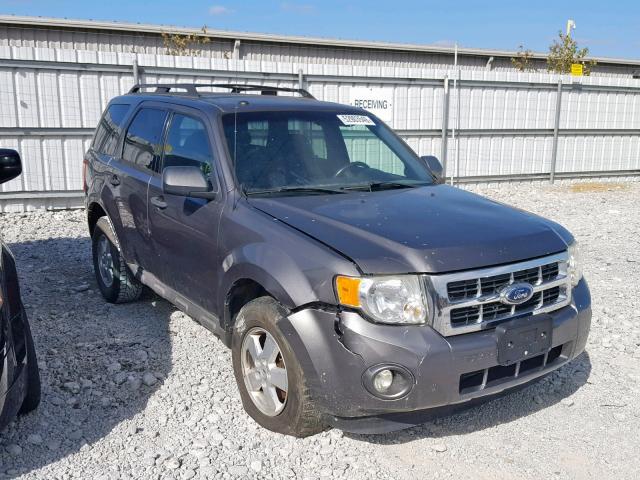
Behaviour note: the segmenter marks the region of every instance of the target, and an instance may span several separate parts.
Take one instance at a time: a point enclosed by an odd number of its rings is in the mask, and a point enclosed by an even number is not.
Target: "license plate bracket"
[[[552,333],[553,323],[552,318],[548,315],[535,315],[514,320],[500,324],[496,327],[497,343],[497,359],[499,364],[504,366],[509,365],[546,353],[552,347]]]

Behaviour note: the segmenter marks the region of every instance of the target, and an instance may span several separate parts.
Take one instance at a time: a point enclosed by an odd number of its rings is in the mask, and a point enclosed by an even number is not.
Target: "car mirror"
[[[18,152],[12,149],[0,149],[0,183],[4,183],[18,177],[22,172],[21,158]]]
[[[439,183],[443,182],[444,178],[444,174],[443,167],[441,163],[436,156],[422,156],[421,158],[425,163],[431,172]]]
[[[193,166],[172,166],[164,169],[162,178],[163,182],[163,193],[171,195],[184,196],[199,198],[211,199],[215,198],[215,193],[212,188],[210,183],[205,177],[200,168]]]

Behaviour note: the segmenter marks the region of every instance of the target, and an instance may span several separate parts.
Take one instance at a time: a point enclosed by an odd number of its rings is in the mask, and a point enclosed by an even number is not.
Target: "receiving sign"
[[[372,113],[380,118],[383,122],[391,122],[393,118],[393,89],[387,88],[352,87],[350,90],[350,105],[362,108]]]

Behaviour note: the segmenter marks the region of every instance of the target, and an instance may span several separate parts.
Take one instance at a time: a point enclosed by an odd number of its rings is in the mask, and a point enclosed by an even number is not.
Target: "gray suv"
[[[331,425],[353,432],[385,432],[424,422],[429,416],[530,382],[562,366],[584,350],[590,326],[590,293],[581,272],[577,246],[568,230],[551,221],[443,184],[441,166],[435,157],[419,157],[379,119],[362,109],[318,101],[306,91],[262,86],[177,84],[173,85],[139,85],[109,103],[84,161],[84,188],[97,284],[108,302],[136,301],[146,285],[210,330],[232,349],[233,367],[244,408],[261,426],[296,437],[314,434]]]

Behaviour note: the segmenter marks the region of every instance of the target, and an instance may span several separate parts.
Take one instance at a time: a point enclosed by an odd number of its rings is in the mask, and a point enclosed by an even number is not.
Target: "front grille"
[[[548,264],[539,266],[513,272],[481,278],[456,281],[448,283],[447,288],[449,300],[456,301],[494,294],[504,287],[511,283],[524,282],[534,285],[554,279],[559,275],[558,262]]]
[[[465,333],[491,327],[498,323],[520,315],[541,313],[561,308],[570,302],[570,287],[567,272],[567,252],[542,258],[499,267],[491,267],[472,271],[432,276],[427,279],[436,293],[434,327],[445,336]],[[514,283],[528,283],[533,286],[534,293],[530,299],[519,305],[505,304],[499,295],[504,287]]]
[[[551,305],[556,302],[560,294],[560,287],[553,287],[548,290],[536,293],[526,302],[515,306],[504,304],[499,301],[482,304],[477,306],[456,308],[452,309],[450,315],[452,326],[471,325],[476,323],[481,319],[486,322],[492,322],[516,314],[525,313],[536,309],[542,307]]]
[[[462,374],[459,380],[459,393],[463,394],[475,392],[512,380],[526,374],[532,373],[553,365],[566,359],[566,357],[561,358],[563,345],[559,345],[549,350],[546,354],[539,355],[508,366],[497,365],[489,368],[474,371]]]

